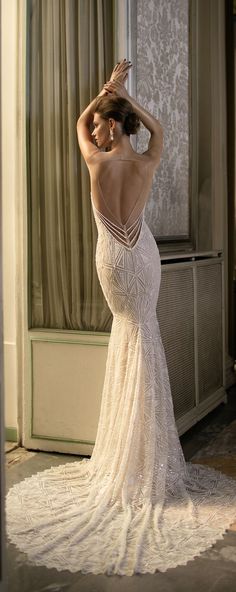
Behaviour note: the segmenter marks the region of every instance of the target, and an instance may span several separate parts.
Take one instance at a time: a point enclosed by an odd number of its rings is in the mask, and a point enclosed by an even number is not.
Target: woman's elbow
[[[164,131],[162,126],[158,119],[156,120],[154,128],[151,134],[152,137],[155,142],[155,139],[159,143],[163,144],[164,135]]]
[[[78,117],[76,125],[77,129],[79,128],[77,127],[80,127],[83,121],[82,120],[82,116],[79,116],[79,119]]]
[[[157,118],[156,122],[157,132],[162,138],[163,136],[163,128],[159,120]]]

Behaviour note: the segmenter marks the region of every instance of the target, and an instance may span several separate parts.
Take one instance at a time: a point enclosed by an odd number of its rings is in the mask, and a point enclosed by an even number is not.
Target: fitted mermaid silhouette
[[[8,532],[12,541],[29,555],[30,559],[38,564],[74,571],[128,575],[166,569],[184,563],[193,558],[219,538],[236,516],[236,488],[233,480],[212,469],[185,462],[176,429],[167,368],[156,313],[156,307],[161,277],[160,257],[156,243],[144,219],[143,209],[131,224],[115,224],[97,210],[92,202],[98,233],[96,263],[99,279],[113,317],[100,415],[95,446],[91,458],[49,469],[21,482],[10,490],[7,500],[8,516]]]
[[[109,344],[101,407],[95,444],[91,458],[55,467],[34,475],[11,488],[7,497],[8,536],[34,563],[63,570],[126,575],[166,570],[189,561],[213,544],[236,519],[236,486],[234,480],[210,468],[185,462],[176,428],[167,366],[156,314],[156,309],[161,279],[161,265],[158,247],[145,221],[144,212],[151,181],[151,174],[157,164],[158,142],[151,145],[150,155],[137,155],[127,146],[128,156],[112,148],[111,153],[101,153],[95,150],[82,121],[80,144],[90,171],[92,192],[91,201],[98,232],[96,255],[97,272],[104,295],[113,314],[113,321]],[[89,117],[95,108],[93,103],[86,109]],[[141,109],[142,120],[147,121]]]

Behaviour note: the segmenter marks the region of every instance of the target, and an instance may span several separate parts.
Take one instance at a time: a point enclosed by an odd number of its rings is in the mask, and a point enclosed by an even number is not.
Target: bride
[[[154,172],[160,162],[163,139],[161,124],[127,94],[125,83],[131,64],[123,59],[114,69],[110,80],[82,114],[77,123],[79,145],[89,170],[91,181],[91,202],[98,232],[96,255],[96,267],[104,295],[113,314],[113,319],[96,441],[91,458],[54,467],[32,476],[11,488],[7,497],[7,523],[9,537],[34,563],[63,570],[125,575],[161,571],[186,563],[213,544],[236,519],[236,485],[232,479],[208,467],[185,462],[176,427],[167,366],[156,314],[156,308],[161,278],[161,265],[158,247],[145,221],[144,212]],[[139,155],[131,146],[130,135],[137,131],[140,121],[151,132],[147,151]]]

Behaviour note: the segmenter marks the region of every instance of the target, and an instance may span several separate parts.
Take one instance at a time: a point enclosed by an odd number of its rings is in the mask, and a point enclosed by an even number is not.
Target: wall
[[[158,2],[138,0],[137,5],[137,100],[162,122],[164,133],[164,149],[160,165],[154,179],[152,191],[146,209],[146,220],[154,235],[159,238],[167,236],[177,236],[185,238],[189,235],[189,110],[190,106],[189,85],[189,0],[180,0],[173,2],[158,0]],[[143,152],[147,147],[149,134],[143,127],[138,136],[138,151]]]

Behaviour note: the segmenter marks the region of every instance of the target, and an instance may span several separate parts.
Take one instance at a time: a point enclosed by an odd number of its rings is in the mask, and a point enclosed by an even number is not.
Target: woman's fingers
[[[111,80],[118,80],[124,83],[127,78],[129,69],[132,67],[132,63],[125,58],[123,59],[117,63],[113,69],[110,79]]]
[[[122,61],[118,62],[114,68],[110,79],[104,86],[104,88],[106,92],[119,94],[124,94],[125,90],[125,89],[124,85],[128,77],[128,73],[130,68],[132,67],[132,63],[124,58]]]
[[[117,71],[121,72],[125,70],[130,68],[132,65],[132,63],[131,62],[126,60],[127,59],[123,59],[122,61],[117,63],[117,64],[113,70],[117,72]]]
[[[119,84],[117,80],[111,80],[107,82],[106,82],[104,86],[110,87],[114,87],[118,84]]]
[[[111,80],[123,82],[127,79],[128,75],[128,69],[126,69],[126,70],[114,72],[111,77]]]
[[[106,92],[111,93],[123,95],[125,91],[125,89],[124,84],[118,81],[110,81],[104,85],[104,90],[105,88]]]
[[[104,85],[104,88],[107,93],[114,93],[116,89],[115,88],[115,87],[110,84],[112,83],[108,83]]]
[[[112,90],[110,89],[114,87],[111,85],[113,85],[112,81],[111,81],[109,82],[108,82],[104,84],[104,88],[107,90]]]

